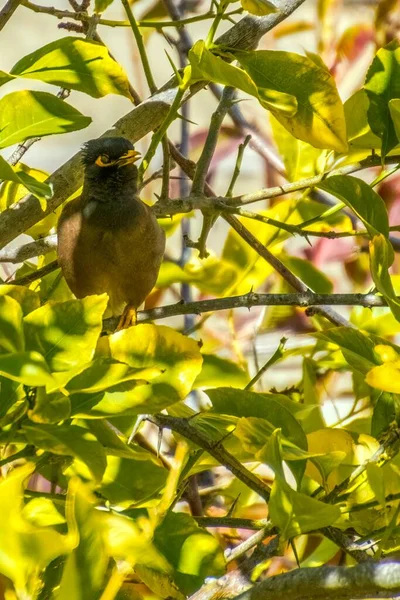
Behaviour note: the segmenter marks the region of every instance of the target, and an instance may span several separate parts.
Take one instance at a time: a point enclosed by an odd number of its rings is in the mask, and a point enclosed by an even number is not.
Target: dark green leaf
[[[107,468],[104,474],[100,490],[102,494],[113,504],[139,504],[157,496],[165,484],[167,476],[167,472],[163,467],[159,466],[158,462],[147,453],[140,459],[130,459],[111,456],[107,456]]]
[[[389,227],[387,210],[385,204],[380,196],[366,183],[362,180],[353,176],[343,175],[337,175],[328,178],[321,182],[317,187],[337,197],[353,210],[357,217],[363,222],[371,237],[377,233],[381,233],[388,238],[389,231]]]
[[[400,48],[397,40],[394,40],[385,47],[379,49],[368,71],[364,87],[368,96],[370,103],[368,110],[368,119],[371,129],[382,141],[382,159],[392,149],[398,144],[398,141],[395,130],[389,107],[389,101],[393,99],[400,98]]]

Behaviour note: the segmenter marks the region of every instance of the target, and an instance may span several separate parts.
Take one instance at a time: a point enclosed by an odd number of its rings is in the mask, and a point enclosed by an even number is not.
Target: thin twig
[[[33,3],[28,0],[23,0],[18,3],[36,13],[43,13],[62,19],[70,19],[84,21],[88,21],[91,17],[82,11],[82,13],[75,13],[71,11],[58,9],[51,7],[44,6]],[[212,19],[215,17],[215,13],[211,12],[202,15],[198,15],[177,21],[165,21],[147,20],[137,21],[140,28],[152,28],[161,30],[164,28],[181,27],[189,24]],[[130,27],[130,21],[124,21],[104,19],[99,19],[98,25],[112,27]],[[224,15],[225,19],[242,12],[240,8],[229,12]]]
[[[152,94],[157,91],[157,87],[154,80],[150,65],[145,47],[143,42],[143,38],[138,24],[133,13],[128,0],[121,0],[126,13],[133,33],[135,38],[141,61],[142,66],[144,71],[149,89]]]
[[[235,92],[235,88],[229,87],[225,87],[220,101],[217,107],[211,118],[210,125],[205,143],[199,159],[197,163],[192,185],[191,194],[195,196],[203,194],[204,186],[208,172],[216,147],[221,126],[227,112],[232,102]]]
[[[237,156],[234,169],[231,180],[226,193],[226,197],[232,197],[234,188],[237,180],[240,174],[241,166],[244,153],[246,147],[251,140],[251,135],[247,135],[243,142],[239,145],[238,150]]]

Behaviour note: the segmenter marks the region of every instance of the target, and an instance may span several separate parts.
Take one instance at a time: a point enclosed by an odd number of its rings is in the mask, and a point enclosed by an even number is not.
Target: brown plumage
[[[58,260],[68,285],[77,298],[106,292],[109,296],[109,307],[113,315],[119,315],[124,310],[118,328],[127,327],[135,321],[136,310],[143,302],[155,284],[165,249],[165,235],[150,208],[137,197],[137,169],[134,163],[140,155],[126,138],[100,138],[89,142],[85,145],[83,157],[85,173],[82,195],[65,206],[58,222]]]

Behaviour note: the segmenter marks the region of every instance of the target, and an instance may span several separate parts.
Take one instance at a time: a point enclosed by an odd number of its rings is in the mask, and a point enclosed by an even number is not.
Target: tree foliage
[[[0,31],[25,8],[40,14],[41,19],[60,17],[69,35],[55,31],[55,40],[20,58],[9,72],[1,71],[0,128],[0,239],[2,263],[17,263],[16,272],[0,269],[0,467],[0,597],[19,600],[120,600],[141,597],[211,599],[218,597],[306,598],[341,597],[390,597],[400,593],[400,573],[379,559],[396,556],[399,546],[400,467],[399,446],[400,307],[397,251],[400,120],[400,48],[391,31],[396,2],[381,2],[369,26],[350,25],[334,44],[328,27],[340,20],[340,3],[320,1],[318,24],[300,20],[296,12],[302,1],[229,0],[185,6],[165,0],[137,22],[129,3],[122,0],[127,20],[115,22],[103,15],[113,0],[70,2],[73,11],[9,0],[0,13]],[[135,327],[115,332],[115,321],[106,317],[107,295],[74,299],[57,268],[53,233],[62,203],[78,193],[83,177],[78,157],[71,157],[51,176],[31,166],[20,161],[37,139],[84,129],[96,119],[97,99],[109,94],[123,96],[128,111],[111,132],[137,141],[154,130],[139,170],[144,201],[158,194],[154,209],[170,241],[156,285]],[[130,27],[152,97],[142,103],[135,86],[99,36],[102,27]],[[171,78],[157,91],[146,41],[172,28],[176,53],[170,52]],[[208,95],[211,88],[219,100],[207,129],[191,124],[192,162],[183,154],[189,134],[186,107],[194,94]],[[235,185],[244,181],[243,160],[251,146],[264,162],[268,187],[235,196]],[[270,49],[276,41],[313,28],[319,53]],[[339,93],[345,70],[370,55],[363,86],[352,88],[344,104]],[[230,154],[234,170],[226,195],[214,191],[221,156]],[[263,334],[274,334],[274,346],[263,366],[257,358]],[[215,231],[221,221],[229,225],[220,252],[212,251]],[[74,91],[90,96],[85,116],[74,105]],[[333,247],[343,263],[338,276],[328,270]],[[172,252],[184,233],[187,247],[178,261]],[[191,24],[201,22],[204,39],[190,39]],[[251,101],[255,116],[247,120],[239,99]],[[190,223],[203,223],[198,241],[190,240]],[[172,123],[181,123],[181,139],[169,139]],[[10,82],[23,79],[27,89],[10,91]],[[162,174],[156,169],[157,148],[163,147]],[[275,375],[283,368],[290,373],[290,385]],[[241,339],[254,344],[255,361]],[[334,419],[327,409],[327,397],[337,411]],[[158,319],[184,316],[163,326]],[[29,244],[17,237],[24,232],[31,236]],[[218,38],[221,23],[232,25]],[[254,213],[246,205],[262,201]],[[179,170],[180,184],[169,176]],[[272,30],[262,48],[257,43]]]

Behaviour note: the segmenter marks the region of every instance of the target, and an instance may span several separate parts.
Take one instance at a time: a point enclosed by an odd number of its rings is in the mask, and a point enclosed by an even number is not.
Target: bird
[[[89,295],[107,293],[109,298],[107,313],[116,316],[121,315],[116,331],[136,325],[138,309],[155,285],[165,250],[165,234],[150,207],[138,197],[138,170],[135,163],[141,155],[127,138],[119,137],[103,137],[86,142],[83,147],[82,158],[84,170],[84,181],[81,195],[64,206],[57,225],[57,259],[68,286],[78,300]]]

